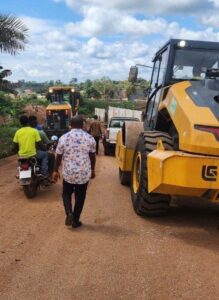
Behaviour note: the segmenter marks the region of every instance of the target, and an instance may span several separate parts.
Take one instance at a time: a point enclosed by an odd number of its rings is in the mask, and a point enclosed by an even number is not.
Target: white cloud
[[[136,13],[151,14],[149,13],[157,14],[168,13],[166,14],[175,13],[179,13],[181,14],[185,12],[190,13],[201,11],[205,11],[205,9],[209,8],[210,2],[218,2],[218,0],[202,0],[201,4],[199,0],[182,0],[178,1],[172,0],[168,0],[164,1],[156,0],[151,1],[139,0],[137,2],[132,0],[113,0],[109,1],[95,0],[62,0],[67,5],[73,9],[83,12],[86,8],[95,6],[100,8],[109,9],[116,9],[120,11],[124,11],[129,12]]]
[[[209,0],[210,3],[213,3],[214,7],[219,8],[219,0]]]
[[[48,21],[43,19],[35,18],[24,16],[21,17],[21,18],[23,22],[27,27],[29,29],[29,33],[30,35],[38,33],[42,33],[46,31],[49,31],[54,26],[53,22],[48,22]]]
[[[52,0],[56,2],[64,2],[75,11],[80,13],[80,21],[60,24],[55,21],[51,21],[23,16],[23,20],[29,29],[30,42],[27,47],[26,51],[17,56],[1,55],[0,63],[13,71],[13,80],[20,79],[42,81],[54,79],[60,79],[67,82],[73,77],[77,77],[81,82],[88,78],[94,79],[106,76],[116,80],[126,79],[129,67],[136,63],[151,65],[151,60],[156,50],[167,41],[170,37],[186,39],[219,41],[219,32],[211,28],[219,26],[216,16],[211,14],[211,9],[219,6],[219,0],[202,0],[201,5],[199,0],[183,0],[179,1],[171,0],[162,1],[158,0],[150,1],[140,0],[136,1],[132,0],[113,0],[109,1],[95,0]],[[202,23],[202,30],[195,30],[190,26],[182,26],[176,21],[168,22],[164,14],[180,13],[186,17],[194,12],[198,14],[199,19]],[[145,76],[149,77],[150,71],[145,70]],[[208,5],[208,10],[202,15]],[[140,13],[141,18],[135,16]]]
[[[173,38],[186,39],[191,40],[195,40],[212,41],[219,42],[219,32],[215,32],[212,28],[209,27],[202,31],[195,31],[185,28],[180,28],[179,24],[175,23],[174,22],[173,26],[170,26],[166,32],[164,36]]]
[[[132,16],[125,13],[121,13],[116,10],[109,10],[103,9],[96,7],[92,7],[87,9],[85,13],[84,18],[81,22],[72,23],[72,22],[66,25],[66,30],[73,35],[90,37],[91,36],[111,35],[120,34],[147,35],[157,33],[163,32],[167,28],[168,24],[164,19],[160,18],[156,18],[139,20]]]
[[[202,23],[206,25],[216,27],[214,28],[219,28],[219,21],[218,14],[214,15],[208,16],[205,16],[201,19]]]

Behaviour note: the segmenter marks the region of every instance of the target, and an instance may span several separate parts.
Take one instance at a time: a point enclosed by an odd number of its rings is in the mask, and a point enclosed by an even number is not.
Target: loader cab
[[[46,111],[46,124],[45,128],[46,132],[49,137],[55,135],[60,136],[65,133],[70,129],[70,123],[71,117],[77,114],[79,105],[80,97],[80,93],[76,91],[74,87],[68,86],[54,86],[49,88],[47,98],[51,103],[47,106]]]

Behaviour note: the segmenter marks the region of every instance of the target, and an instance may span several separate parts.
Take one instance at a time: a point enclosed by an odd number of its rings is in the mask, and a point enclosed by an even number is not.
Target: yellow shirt
[[[42,141],[41,140],[39,133],[36,129],[29,127],[22,127],[22,128],[16,131],[13,141],[14,142],[19,144],[19,151],[18,153],[20,157],[30,157],[36,155],[36,142]]]

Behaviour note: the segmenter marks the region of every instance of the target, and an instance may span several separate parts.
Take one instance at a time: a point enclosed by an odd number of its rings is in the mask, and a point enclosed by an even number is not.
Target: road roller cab
[[[172,39],[154,55],[150,86],[147,90],[147,100],[144,123],[139,123],[138,127],[131,124],[125,124],[122,132],[118,134],[116,153],[119,169],[121,183],[131,182],[131,194],[133,206],[138,215],[151,216],[162,214],[167,211],[172,196],[194,196],[202,198],[207,198],[213,201],[218,201],[219,181],[218,173],[219,161],[219,42],[189,41]],[[136,66],[130,69],[129,80],[135,82],[138,70]]]

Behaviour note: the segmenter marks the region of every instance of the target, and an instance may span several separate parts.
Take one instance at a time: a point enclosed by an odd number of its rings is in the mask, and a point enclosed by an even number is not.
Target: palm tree
[[[27,34],[28,30],[21,20],[11,15],[6,15],[0,14],[0,52],[6,52],[11,54],[14,55],[20,51],[20,50],[24,50],[25,45],[27,42]]]

